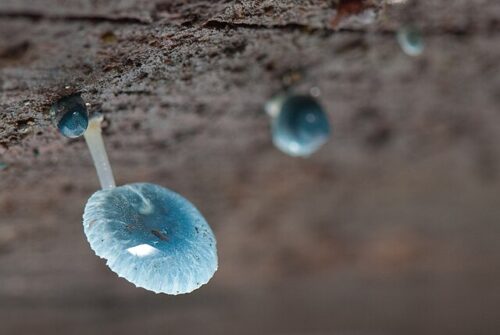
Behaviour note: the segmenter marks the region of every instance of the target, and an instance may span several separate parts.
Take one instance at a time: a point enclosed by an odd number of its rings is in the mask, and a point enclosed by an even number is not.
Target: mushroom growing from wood
[[[399,29],[397,33],[397,39],[399,44],[401,48],[407,55],[412,56],[418,56],[422,54],[424,50],[424,43],[422,35],[420,31],[416,27],[410,26],[404,26]]]
[[[217,270],[218,264],[215,237],[210,227],[201,214],[187,199],[172,191],[157,185],[146,183],[135,183],[116,187],[114,178],[101,135],[102,116],[92,118],[84,135],[96,168],[102,189],[93,194],[86,204],[83,219],[84,230],[91,247],[98,256],[105,259],[111,270],[135,285],[157,293],[176,294],[188,293],[207,283]],[[72,117],[79,117],[70,108],[67,112]]]
[[[273,142],[278,149],[291,156],[297,156],[306,157],[317,151],[322,145],[326,143],[330,135],[331,130],[328,118],[324,110],[314,97],[305,95],[300,95],[287,94],[280,95],[270,100],[265,107],[267,113],[271,118],[271,127]]]

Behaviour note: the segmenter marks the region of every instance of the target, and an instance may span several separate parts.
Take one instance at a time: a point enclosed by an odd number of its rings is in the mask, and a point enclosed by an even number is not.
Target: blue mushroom
[[[424,43],[422,35],[420,31],[416,28],[412,26],[406,26],[399,29],[396,36],[399,44],[401,48],[407,55],[412,56],[418,56],[422,54],[424,50]]]
[[[88,126],[89,120],[86,106],[81,96],[77,94],[66,96],[60,99],[52,105],[50,113],[53,122],[56,126],[61,134],[69,138],[77,138],[84,134]]]
[[[157,185],[145,183],[136,183],[96,192],[88,201],[83,218],[84,229],[91,247],[98,256],[107,260],[107,265],[117,274],[138,286],[157,293],[178,294],[191,292],[209,281],[217,269],[216,241],[213,232],[199,211],[187,200],[178,194]]]
[[[111,270],[135,285],[157,293],[176,294],[188,293],[207,283],[217,270],[218,264],[215,236],[202,215],[190,202],[175,192],[154,184],[138,183],[116,187],[115,182],[101,135],[101,127],[102,117],[92,118],[84,135],[95,165],[102,189],[93,194],[88,201],[83,216],[84,231],[92,248],[98,256],[107,260],[107,264]]]
[[[266,105],[266,110],[272,119],[271,123],[273,143],[279,149],[288,155],[306,157],[317,151],[321,146],[327,142],[331,132],[329,121],[325,112],[316,99],[310,96],[294,95],[288,95],[275,98]]]

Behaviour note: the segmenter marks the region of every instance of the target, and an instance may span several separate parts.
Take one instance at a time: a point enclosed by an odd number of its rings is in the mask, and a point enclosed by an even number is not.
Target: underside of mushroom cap
[[[211,229],[199,211],[187,200],[178,194],[160,186],[146,183],[135,183],[96,192],[88,200],[83,217],[84,230],[91,247],[98,256],[107,260],[107,265],[117,274],[139,287],[156,292],[176,295],[191,292],[209,281],[217,269],[218,264],[215,238]]]

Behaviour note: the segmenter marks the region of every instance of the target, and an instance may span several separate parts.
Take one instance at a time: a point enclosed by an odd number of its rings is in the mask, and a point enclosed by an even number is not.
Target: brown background
[[[346,16],[336,31],[329,25],[336,12],[333,1],[188,1],[0,0],[0,161],[9,165],[0,172],[0,334],[314,334],[498,334],[500,330],[500,106],[500,4],[497,0],[457,1],[422,0],[409,5],[389,5],[377,2],[377,20],[363,26]],[[102,111],[106,118],[105,138],[118,184],[145,180],[169,187],[189,197],[205,215],[218,237],[220,269],[210,283],[191,295],[174,297],[149,293],[117,278],[91,251],[83,235],[81,217],[85,201],[99,186],[83,139],[66,140],[50,124],[48,109],[55,98],[79,91],[94,111]],[[261,107],[267,99],[287,86],[301,93],[318,86],[334,128],[332,140],[308,160],[289,158],[272,147],[267,118]],[[417,59],[402,54],[393,32],[411,21],[423,30],[426,52]]]

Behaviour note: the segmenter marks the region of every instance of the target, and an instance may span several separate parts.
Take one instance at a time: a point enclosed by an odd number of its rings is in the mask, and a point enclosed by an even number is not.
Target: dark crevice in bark
[[[207,28],[220,29],[244,29],[267,30],[285,30],[289,31],[302,30],[309,30],[307,31],[317,30],[334,31],[331,29],[320,29],[311,27],[307,25],[296,23],[290,23],[278,25],[267,25],[255,23],[237,23],[226,21],[211,19],[202,25]]]
[[[214,19],[211,19],[203,24],[203,28],[208,28],[220,30],[229,29],[233,30],[242,29],[265,30],[301,31],[313,34],[314,33],[329,35],[336,33],[351,33],[381,35],[394,35],[396,31],[392,29],[387,29],[379,28],[375,30],[356,28],[342,28],[318,27],[313,27],[305,24],[295,23],[290,23],[273,25],[269,25],[254,23],[238,23]],[[445,27],[441,29],[423,29],[422,32],[424,35],[437,36],[442,35],[465,36],[470,36],[478,34],[491,34],[500,33],[500,23],[495,21],[483,28],[473,27]]]
[[[315,34],[330,35],[336,33],[366,33],[382,35],[390,34],[394,34],[395,30],[387,29],[368,30],[359,28],[335,28],[326,26],[324,27],[315,27],[305,24],[293,22],[281,24],[275,24],[271,25],[255,23],[234,22],[216,19],[211,19],[200,25],[204,28],[215,29],[219,30],[228,29],[234,30],[239,29],[266,30],[299,31]],[[0,12],[0,19],[24,19],[36,21],[45,20],[69,22],[110,23],[121,25],[148,25],[153,23],[153,21],[140,18],[124,16],[84,15],[49,15],[33,12]],[[444,27],[440,29],[424,29],[422,32],[426,35],[443,35],[466,36],[481,34],[493,34],[500,33],[500,20],[494,20],[483,28],[475,27]]]
[[[128,25],[132,25],[137,24],[142,25],[146,25],[151,23],[150,21],[138,18],[132,17],[121,17],[119,16],[115,17],[96,15],[48,15],[40,13],[32,12],[0,12],[0,19],[24,19],[36,21],[41,20],[47,20],[69,22],[79,22],[102,23],[108,23]]]

